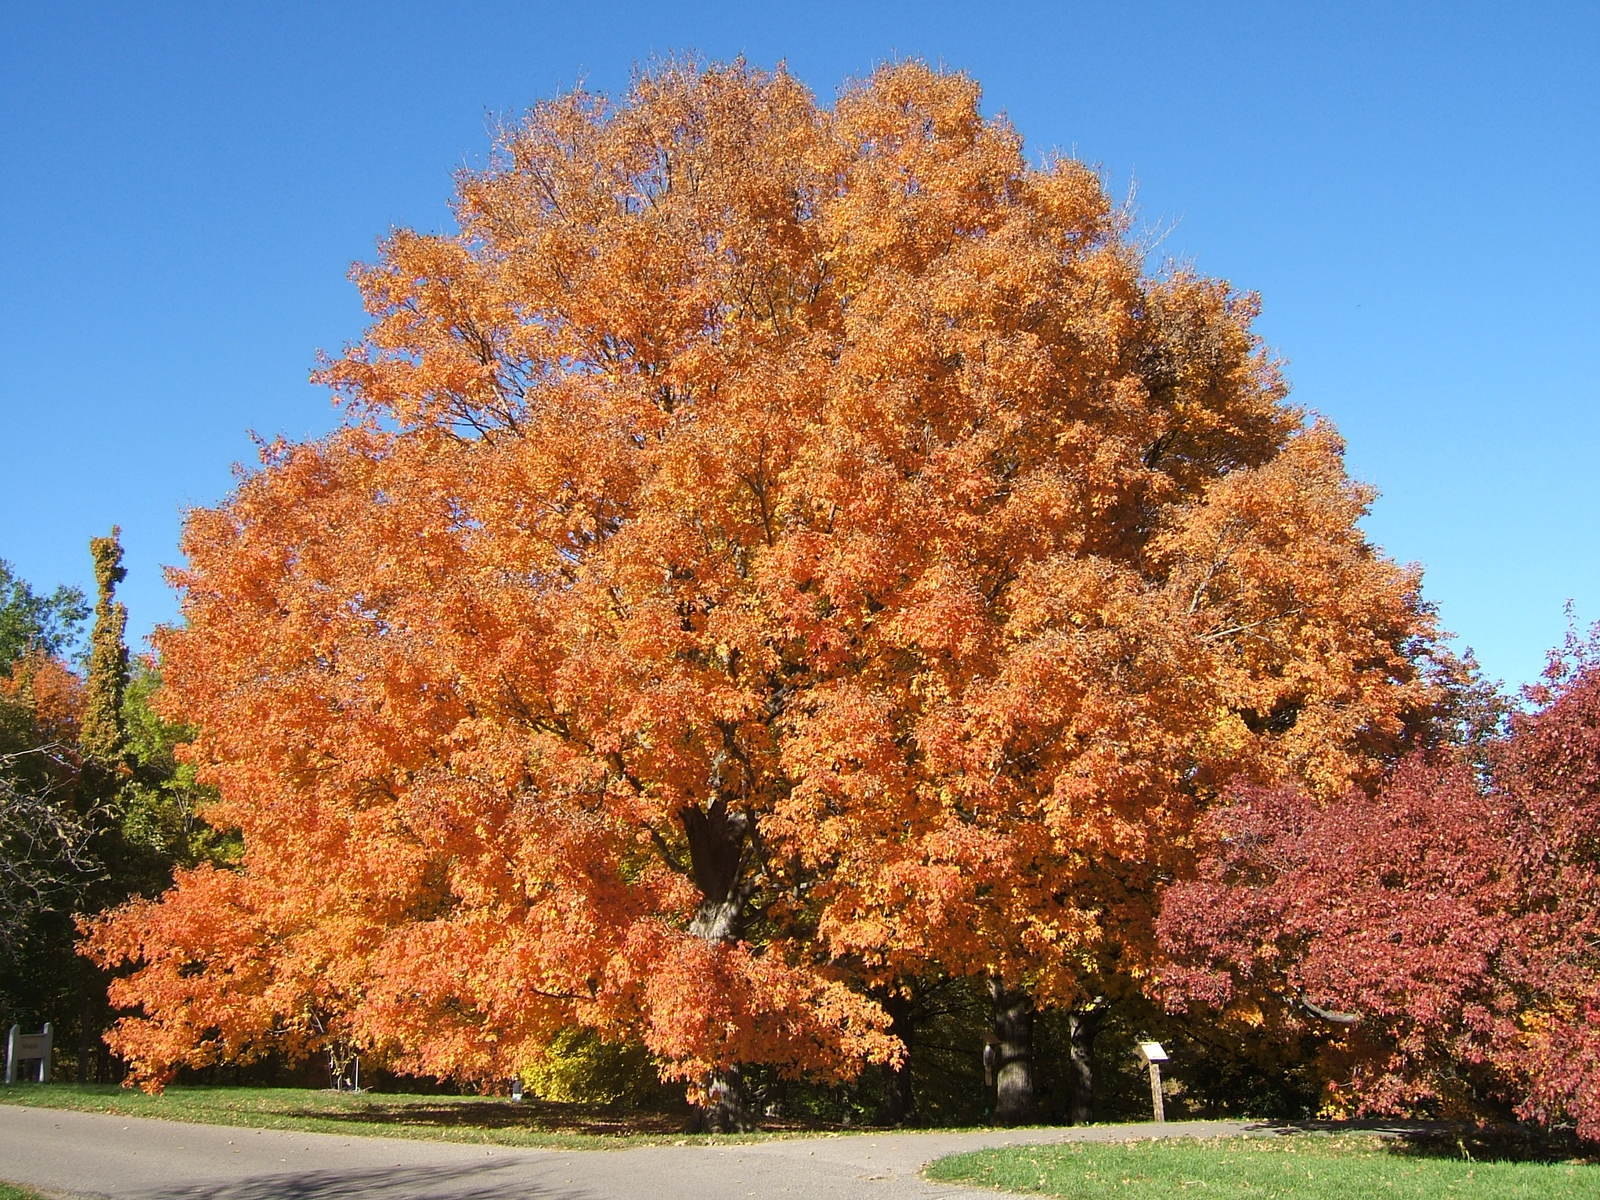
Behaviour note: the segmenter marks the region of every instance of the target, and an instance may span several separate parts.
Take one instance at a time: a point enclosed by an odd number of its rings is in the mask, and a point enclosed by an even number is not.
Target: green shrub
[[[616,1043],[603,1040],[591,1030],[573,1028],[557,1034],[544,1057],[523,1067],[522,1077],[526,1093],[550,1101],[604,1104],[647,1104],[661,1099],[664,1092],[653,1057],[638,1043]]]

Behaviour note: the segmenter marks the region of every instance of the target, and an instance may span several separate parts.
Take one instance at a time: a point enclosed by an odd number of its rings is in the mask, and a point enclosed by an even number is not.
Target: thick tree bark
[[[1073,1124],[1086,1124],[1094,1120],[1094,1081],[1093,1054],[1094,1044],[1106,1016],[1107,1008],[1097,1004],[1087,1008],[1075,1010],[1068,1014],[1069,1062],[1069,1094],[1068,1119]]]
[[[692,1132],[719,1133],[744,1132],[756,1128],[756,1114],[750,1104],[740,1068],[734,1065],[713,1072],[705,1082],[707,1098],[697,1110],[691,1124]]]
[[[736,942],[741,935],[746,905],[753,891],[745,870],[745,855],[753,821],[748,813],[731,809],[726,794],[718,794],[708,808],[685,807],[679,814],[688,843],[691,873],[702,897],[688,932],[712,944]],[[707,1132],[732,1132],[753,1129],[755,1122],[738,1063],[713,1071],[702,1083],[706,1095],[692,1123],[693,1130]]]
[[[1008,986],[999,976],[990,976],[988,988],[993,1008],[994,1082],[996,1097],[995,1118],[1000,1124],[1013,1125],[1032,1120],[1037,1112],[1033,1066],[1033,1001],[1024,988]]]
[[[743,910],[752,890],[744,875],[744,855],[752,823],[748,812],[730,810],[726,797],[720,795],[708,808],[686,807],[679,813],[688,843],[691,873],[702,898],[688,931],[711,943],[737,941],[742,932]]]

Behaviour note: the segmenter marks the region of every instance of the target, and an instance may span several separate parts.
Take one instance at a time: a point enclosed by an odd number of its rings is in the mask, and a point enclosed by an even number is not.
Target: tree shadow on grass
[[[565,1104],[531,1101],[427,1104],[409,1100],[395,1103],[374,1102],[346,1110],[307,1108],[286,1110],[286,1115],[345,1123],[440,1129],[524,1129],[542,1132],[620,1136],[631,1134],[670,1134],[682,1132],[689,1115],[688,1110],[616,1110],[597,1105]]]
[[[1571,1163],[1600,1165],[1600,1145],[1579,1140],[1571,1129],[1551,1129],[1513,1123],[1477,1125],[1440,1121],[1374,1119],[1330,1121],[1263,1122],[1250,1128],[1256,1132],[1270,1131],[1278,1133],[1369,1134],[1383,1138],[1388,1152],[1399,1157],[1435,1158],[1480,1161]]]
[[[1513,1162],[1586,1164],[1600,1166],[1600,1144],[1580,1141],[1571,1129],[1544,1129],[1520,1125],[1490,1125],[1481,1127],[1463,1127],[1451,1130],[1427,1130],[1398,1139],[1391,1152],[1403,1156]]]
[[[487,1129],[618,1137],[634,1135],[683,1135],[694,1115],[687,1105],[673,1108],[628,1109],[597,1105],[529,1100],[521,1102],[476,1101],[469,1103],[428,1104],[409,1100],[395,1103],[373,1102],[345,1110],[305,1108],[285,1110],[285,1115],[340,1123],[384,1125],[400,1130],[408,1128],[450,1130]],[[765,1118],[759,1123],[762,1132],[826,1132],[840,1128],[831,1124],[787,1118]]]
[[[446,1167],[403,1167],[355,1172],[324,1171],[275,1173],[242,1180],[171,1187],[139,1195],[135,1200],[504,1200],[508,1197],[530,1200],[581,1200],[587,1193],[574,1188],[552,1189],[529,1183],[525,1178],[505,1175],[513,1164],[490,1163],[481,1165]]]

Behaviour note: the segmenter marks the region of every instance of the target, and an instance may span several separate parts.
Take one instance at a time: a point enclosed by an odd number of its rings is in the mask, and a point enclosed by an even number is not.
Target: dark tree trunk
[[[80,997],[78,1051],[76,1070],[76,1083],[83,1084],[89,1082],[90,1059],[94,1051],[96,1006],[86,980],[83,993]]]
[[[690,928],[691,933],[710,943],[737,941],[742,932],[743,911],[752,891],[744,873],[744,858],[752,821],[748,813],[730,810],[726,798],[719,796],[708,808],[686,807],[679,812],[689,847],[691,873],[702,898]]]
[[[105,997],[110,978],[108,974],[80,958],[74,967],[78,982],[78,1049],[75,1080],[80,1083],[94,1082],[106,1053],[101,1037],[109,1019]]]
[[[906,1048],[906,1053],[899,1066],[885,1066],[886,1084],[884,1102],[880,1117],[882,1123],[889,1125],[904,1125],[913,1121],[916,1113],[911,1067],[911,1049],[914,1026],[914,1002],[910,996],[899,993],[890,993],[880,999],[891,1020],[890,1032],[901,1040]]]
[[[1090,1007],[1073,1011],[1068,1014],[1069,1058],[1069,1102],[1068,1119],[1074,1125],[1090,1123],[1094,1118],[1094,1085],[1093,1052],[1095,1041],[1106,1017],[1107,1010],[1104,1006],[1097,1004]]]
[[[1000,1124],[1013,1125],[1032,1120],[1037,1113],[1033,1067],[1033,1002],[1024,988],[1007,986],[999,976],[990,976],[988,988],[993,1007],[994,1082],[996,1099],[995,1118]]]
[[[711,944],[735,942],[741,937],[746,905],[754,889],[746,877],[745,852],[750,839],[752,821],[749,813],[730,809],[726,795],[719,793],[708,808],[686,807],[679,812],[688,844],[691,872],[702,897],[688,931]],[[706,1096],[691,1126],[701,1132],[731,1132],[752,1129],[755,1123],[738,1063],[714,1071],[702,1082]]]
[[[752,1110],[739,1066],[731,1066],[714,1072],[707,1078],[705,1085],[707,1098],[696,1111],[691,1123],[691,1132],[714,1133],[744,1132],[756,1128],[756,1115]]]

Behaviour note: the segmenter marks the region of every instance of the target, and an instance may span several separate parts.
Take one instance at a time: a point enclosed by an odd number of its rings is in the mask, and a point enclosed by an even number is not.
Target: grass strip
[[[822,1132],[797,1126],[744,1135],[693,1135],[682,1132],[688,1111],[611,1110],[603,1106],[499,1099],[470,1096],[346,1093],[315,1089],[206,1086],[175,1086],[156,1096],[114,1085],[42,1084],[0,1090],[0,1103],[218,1125],[555,1149],[604,1149],[638,1145],[727,1143]]]
[[[1247,1198],[1251,1200],[1353,1200],[1359,1196],[1400,1200],[1591,1200],[1600,1195],[1600,1166],[1582,1162],[1478,1161],[1423,1152],[1406,1142],[1366,1135],[1295,1134],[1290,1136],[1009,1147],[955,1155],[935,1161],[924,1172],[930,1179],[1075,1200],[1170,1200],[1174,1196]]]

